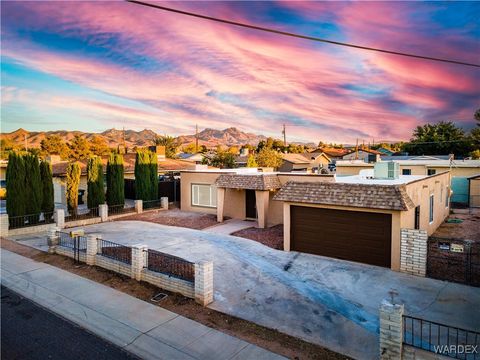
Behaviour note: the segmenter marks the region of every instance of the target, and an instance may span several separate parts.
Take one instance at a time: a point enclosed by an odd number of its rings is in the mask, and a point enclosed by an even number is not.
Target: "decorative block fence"
[[[193,263],[181,258],[150,249],[145,245],[139,245],[128,246],[116,243],[103,239],[97,234],[91,234],[87,236],[77,236],[71,237],[69,233],[63,232],[53,229],[48,235],[49,252],[67,256],[88,264],[98,266],[130,277],[139,281],[144,281],[166,290],[182,294],[187,297],[195,299],[196,302],[205,306],[213,301],[213,265],[212,261]]]
[[[64,209],[57,209],[52,213],[28,215],[13,217],[9,217],[8,214],[0,214],[0,236],[10,236],[30,234],[48,231],[54,228],[62,229],[89,225],[104,222],[138,213],[145,211],[154,211],[160,209],[168,210],[168,198],[160,198],[162,199],[143,202],[142,200],[135,200],[135,207],[124,207],[124,205],[117,205],[108,207],[105,203],[96,208],[89,209],[88,212],[66,215]]]
[[[406,273],[424,277],[426,276],[427,262],[427,244],[428,238],[426,230],[406,229],[401,229],[401,252],[400,271]]]

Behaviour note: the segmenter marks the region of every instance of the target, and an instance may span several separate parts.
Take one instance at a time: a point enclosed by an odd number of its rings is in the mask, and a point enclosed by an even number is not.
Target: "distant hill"
[[[77,131],[67,131],[63,130],[43,132],[30,132],[21,128],[13,132],[0,134],[0,139],[8,139],[21,146],[25,145],[25,137],[29,147],[39,147],[41,142],[46,136],[53,135],[58,135],[66,141],[70,141],[77,134],[84,136],[88,139],[97,136],[103,137],[111,148],[123,143],[123,138],[124,134],[123,130],[109,129],[100,133],[92,133]],[[255,145],[261,140],[265,140],[266,136],[242,132],[236,128],[232,127],[222,130],[212,129],[208,128],[198,133],[199,144],[209,147],[213,147],[219,145],[231,146],[248,144]],[[145,129],[141,131],[129,130],[125,130],[125,142],[128,147],[138,146],[140,147],[152,145],[154,140],[157,135],[154,131]],[[183,145],[195,142],[195,135],[182,135],[176,138],[181,146]]]

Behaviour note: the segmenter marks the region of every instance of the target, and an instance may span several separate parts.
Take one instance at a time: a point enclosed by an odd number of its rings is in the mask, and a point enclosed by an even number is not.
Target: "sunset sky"
[[[114,127],[141,130],[145,128],[173,135],[193,133],[195,126],[221,129],[234,126],[244,131],[280,137],[282,123],[288,124],[289,140],[351,142],[359,140],[407,140],[415,126],[430,122],[453,121],[467,130],[474,126],[473,113],[480,105],[480,68],[438,63],[363,51],[260,32],[178,15],[123,2],[2,2],[1,6],[2,13],[1,102],[2,132],[9,132],[21,127],[31,131],[64,129],[68,130],[101,131]],[[476,63],[480,63],[480,2],[161,2],[162,5],[242,22],[339,41]]]

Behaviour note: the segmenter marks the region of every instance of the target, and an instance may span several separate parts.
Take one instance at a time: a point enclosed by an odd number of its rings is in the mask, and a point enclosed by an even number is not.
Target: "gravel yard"
[[[231,234],[232,236],[236,236],[245,238],[259,242],[264,245],[265,245],[274,249],[283,250],[283,224],[280,224],[269,228],[263,229],[253,227],[241,230]]]
[[[182,211],[179,209],[172,209],[170,210],[164,210],[150,211],[139,214],[135,214],[131,216],[119,218],[117,221],[133,220],[144,221],[165,225],[189,228],[200,230],[217,224],[216,215]]]
[[[444,222],[432,236],[437,237],[470,240],[477,242],[480,242],[480,209],[465,210],[454,210],[454,213],[449,216],[448,219],[458,219],[463,221],[460,223],[452,223]]]

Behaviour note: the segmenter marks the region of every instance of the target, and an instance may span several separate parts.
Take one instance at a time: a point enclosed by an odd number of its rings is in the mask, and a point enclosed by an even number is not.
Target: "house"
[[[319,154],[324,153],[333,163],[337,160],[342,160],[343,156],[351,152],[349,150],[342,148],[321,147],[309,152],[312,154]]]
[[[375,150],[374,150],[367,148],[362,148],[362,147],[357,150],[353,150],[342,157],[342,160],[361,160],[367,163],[370,163],[375,162],[380,160],[381,153]]]
[[[195,163],[196,164],[202,164],[203,161],[205,157],[204,154],[200,153],[191,154],[187,153],[179,153],[178,156],[180,160],[183,160]]]
[[[468,188],[469,184],[468,177],[476,175],[480,172],[480,160],[448,160],[426,159],[410,159],[408,160],[394,160],[394,162],[399,164],[401,175],[431,175],[448,170],[450,170],[452,179],[452,202],[456,206],[468,206]],[[368,164],[362,161],[350,160],[352,161],[337,161],[336,166],[336,172],[337,176],[356,175],[362,170],[369,169],[373,169],[374,164]]]
[[[238,155],[236,156],[235,157],[235,166],[238,167],[246,167],[248,162],[249,155]]]
[[[310,153],[296,154],[290,153],[286,154],[282,154],[283,164],[278,168],[279,172],[283,172],[304,171],[308,172],[317,171],[320,169],[327,169],[328,165],[331,161],[329,157],[325,153]]]
[[[450,202],[450,175],[449,171],[430,176],[424,175],[399,176],[394,179],[367,178],[362,176],[344,176],[276,172],[260,173],[252,169],[235,169],[226,171],[181,171],[181,209],[216,214],[220,223],[225,217],[257,220],[259,228],[284,224],[284,249],[304,252],[392,268],[398,271],[400,267],[400,228],[425,229],[431,235],[448,215]]]
[[[455,155],[451,154],[449,155],[395,155],[387,156],[381,155],[381,160],[384,161],[391,161],[406,160],[410,160],[414,161],[415,160],[453,160]]]
[[[380,153],[381,156],[391,156],[395,154],[395,152],[389,149],[384,147],[381,147],[376,150]]]
[[[478,174],[468,178],[469,184],[469,207],[480,207],[480,174]]]

